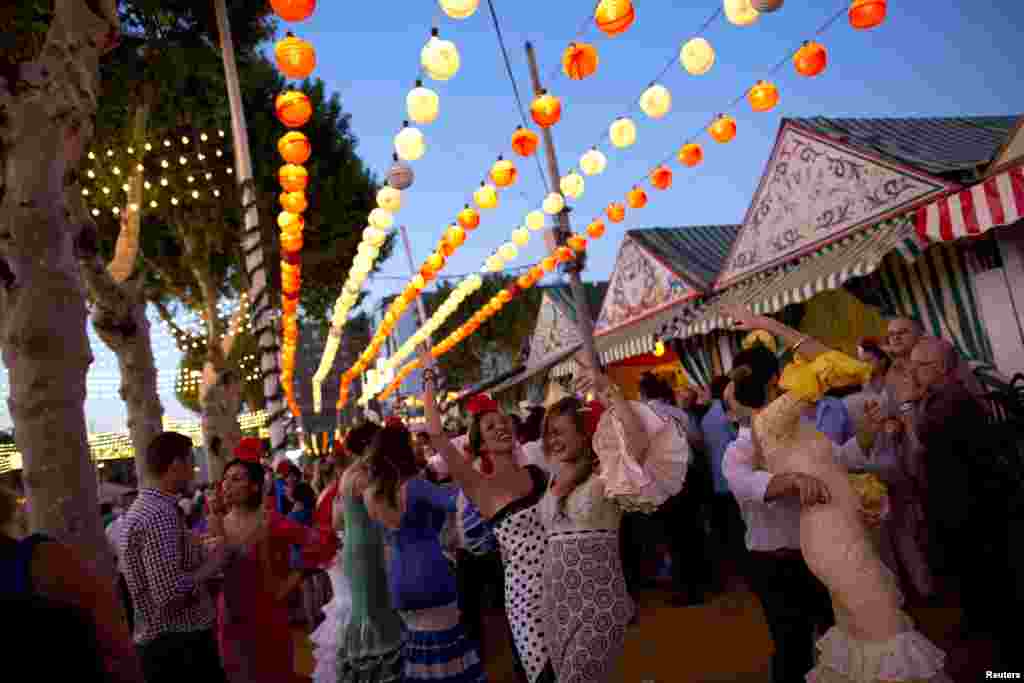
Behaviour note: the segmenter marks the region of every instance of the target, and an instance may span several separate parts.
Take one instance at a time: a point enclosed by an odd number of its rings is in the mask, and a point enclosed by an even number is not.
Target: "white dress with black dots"
[[[530,494],[506,506],[491,519],[493,530],[499,542],[505,573],[505,608],[520,659],[531,683],[552,681],[546,642],[543,579],[543,564],[546,550],[547,532],[536,507],[546,491],[546,476],[539,467],[527,466],[535,484]]]

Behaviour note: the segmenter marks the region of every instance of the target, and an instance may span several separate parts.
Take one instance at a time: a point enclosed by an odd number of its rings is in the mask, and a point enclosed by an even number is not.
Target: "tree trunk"
[[[111,47],[119,27],[114,0],[90,3],[83,0],[55,0],[53,19],[37,61],[18,64],[0,79],[0,154],[4,174],[0,214],[0,342],[10,378],[9,408],[15,426],[16,442],[24,458],[24,479],[29,500],[29,520],[33,529],[42,530],[63,541],[77,545],[99,571],[112,571],[99,514],[96,473],[89,455],[84,407],[87,371],[92,359],[86,328],[85,297],[74,247],[82,238],[95,240],[91,223],[79,224],[71,219],[65,199],[65,185],[75,176],[83,150],[91,137],[99,90],[98,64],[101,53]],[[100,17],[89,7],[99,5]]]
[[[202,384],[200,390],[201,420],[203,439],[208,455],[210,481],[216,481],[222,478],[224,467],[230,460],[242,437],[238,417],[241,405],[241,388],[237,371],[231,370],[217,370],[212,361],[207,361],[204,367]],[[220,442],[219,448],[211,448],[214,438],[219,438]]]

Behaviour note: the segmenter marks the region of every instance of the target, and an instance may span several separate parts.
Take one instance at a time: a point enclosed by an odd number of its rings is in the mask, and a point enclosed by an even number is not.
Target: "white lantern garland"
[[[659,84],[652,84],[641,96],[639,102],[641,108],[646,115],[654,119],[659,119],[663,117],[670,111],[672,103],[672,97],[670,91],[665,87]]]
[[[392,227],[394,220],[392,213],[385,209],[379,207],[372,210],[369,215],[369,224],[373,227],[382,230],[387,230]]]
[[[439,97],[436,92],[423,86],[421,81],[417,81],[416,86],[407,94],[406,102],[409,119],[420,125],[427,125],[435,121],[439,114]]]
[[[758,12],[751,3],[751,0],[723,0],[726,18],[735,25],[742,27],[749,26],[756,22],[759,16]]]
[[[424,137],[421,131],[414,127],[406,126],[395,136],[394,143],[395,151],[399,158],[406,161],[415,161],[421,158],[425,153],[426,145]]]
[[[557,215],[564,209],[565,205],[564,198],[560,193],[552,192],[547,195],[543,203],[542,208],[544,212],[549,215]]]
[[[569,173],[560,179],[560,189],[563,195],[574,200],[579,199],[583,194],[585,186],[585,182],[582,176],[581,176],[573,170]]]
[[[637,135],[636,127],[633,121],[626,117],[620,117],[610,125],[609,136],[611,141],[614,146],[621,149],[630,147],[635,143]]]
[[[538,231],[544,228],[546,221],[544,213],[537,210],[535,210],[528,213],[526,217],[525,222],[529,230],[534,231]]]
[[[679,59],[684,69],[691,75],[699,76],[708,73],[716,61],[716,55],[712,46],[705,38],[695,37],[686,42],[681,49]]]
[[[584,174],[591,176],[599,175],[604,171],[607,165],[607,158],[602,152],[595,147],[583,154],[579,165]]]
[[[477,11],[479,4],[479,0],[439,0],[440,7],[444,11],[446,15],[453,19],[465,19],[470,17]]]
[[[430,38],[421,51],[421,65],[429,77],[435,80],[442,81],[450,80],[456,74],[460,67],[460,56],[457,48],[453,42],[439,38],[437,29],[434,29]]]

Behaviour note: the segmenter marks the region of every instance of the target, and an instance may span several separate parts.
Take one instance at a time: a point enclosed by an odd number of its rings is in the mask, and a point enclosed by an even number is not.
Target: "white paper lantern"
[[[506,262],[513,261],[518,255],[518,248],[511,242],[507,242],[500,247],[498,252],[501,258]]]
[[[439,38],[435,29],[431,37],[421,51],[421,64],[424,70],[430,78],[440,81],[446,81],[452,78],[460,68],[460,58],[458,50],[453,42]]]
[[[545,227],[546,220],[543,212],[536,210],[527,213],[525,221],[528,228],[533,231],[539,231]]]
[[[753,0],[752,5],[754,9],[760,13],[769,13],[774,12],[781,8],[785,0]]]
[[[396,161],[389,170],[388,175],[388,184],[393,188],[400,190],[408,189],[412,184],[414,180],[414,173],[412,169],[409,165],[397,160],[396,154]]]
[[[689,74],[697,76],[706,74],[713,66],[716,60],[716,54],[710,43],[705,38],[695,37],[686,42],[681,49],[679,58],[683,67]]]
[[[672,103],[672,97],[670,91],[660,84],[653,84],[641,95],[639,103],[641,108],[647,116],[655,119],[659,119],[663,117],[670,111]]]
[[[377,207],[370,212],[368,222],[373,227],[382,230],[386,230],[392,227],[394,221],[393,214],[388,210]]]
[[[552,192],[547,195],[543,203],[542,208],[545,213],[549,215],[555,215],[561,212],[565,206],[564,198],[560,193]]]
[[[574,171],[569,173],[560,179],[560,189],[563,195],[575,200],[582,196],[585,186],[584,178]]]
[[[369,225],[362,233],[363,241],[379,248],[383,244],[387,237],[387,233],[383,230]]]
[[[723,0],[726,17],[733,24],[743,27],[752,25],[758,19],[759,13],[752,5],[750,0]]]
[[[620,149],[629,147],[635,143],[637,134],[636,127],[633,121],[626,117],[621,117],[612,123],[609,130],[609,136],[613,145]]]
[[[492,273],[501,272],[504,268],[504,263],[499,255],[495,254],[487,258],[485,262],[485,270]]]
[[[406,161],[415,161],[421,158],[425,152],[425,140],[421,131],[414,127],[406,126],[394,137],[394,147],[399,158]]]
[[[409,119],[420,125],[427,125],[436,120],[439,114],[439,97],[436,92],[423,86],[421,81],[417,81],[416,87],[407,94],[406,102]]]
[[[353,260],[353,269],[361,273],[368,273],[373,267],[373,259],[369,258],[366,254],[358,254]]]
[[[375,260],[379,254],[379,248],[366,242],[360,242],[357,253],[366,255],[371,259]]]
[[[513,243],[520,247],[524,247],[528,244],[530,237],[529,230],[525,227],[520,227],[513,231],[511,237]]]
[[[450,18],[457,19],[465,19],[470,17],[477,11],[479,4],[479,0],[439,0],[440,7]]]
[[[583,154],[580,160],[580,167],[584,174],[591,176],[597,175],[603,172],[607,165],[607,160],[604,154],[595,147]]]
[[[401,191],[389,186],[384,186],[378,191],[376,199],[379,207],[393,213],[397,212],[401,206]]]

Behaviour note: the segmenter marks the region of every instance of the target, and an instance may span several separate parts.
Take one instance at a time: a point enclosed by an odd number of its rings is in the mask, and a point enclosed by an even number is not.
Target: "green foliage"
[[[5,71],[13,65],[34,59],[42,49],[53,14],[53,0],[14,0],[10,2],[0,3],[0,66]]]

